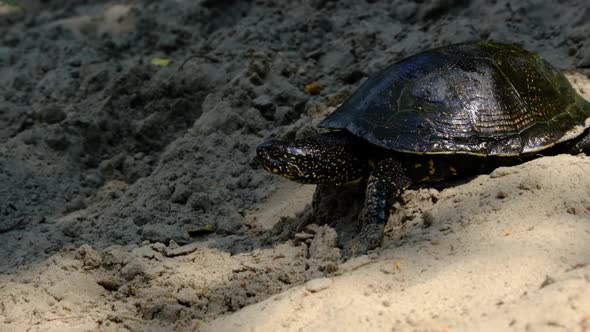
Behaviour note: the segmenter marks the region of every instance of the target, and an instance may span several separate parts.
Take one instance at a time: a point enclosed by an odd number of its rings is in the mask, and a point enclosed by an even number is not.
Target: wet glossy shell
[[[345,129],[374,144],[392,150],[415,153],[463,153],[481,155],[518,155],[536,152],[556,144],[579,136],[590,124],[590,104],[577,94],[563,75],[539,56],[514,45],[478,42],[452,45],[420,53],[392,65],[366,81],[341,107],[321,122],[320,126],[328,128]]]

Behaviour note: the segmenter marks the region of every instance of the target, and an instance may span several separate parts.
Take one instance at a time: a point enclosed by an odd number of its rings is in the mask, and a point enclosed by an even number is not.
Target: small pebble
[[[295,238],[300,240],[304,240],[309,239],[314,237],[314,235],[312,234],[302,233],[298,233],[294,235]]]
[[[546,275],[545,279],[540,286],[539,289],[541,289],[554,283],[555,283],[556,280],[553,278],[547,275]]]
[[[319,279],[314,279],[307,282],[306,285],[306,289],[311,292],[313,293],[318,292],[324,290],[328,288],[332,285],[333,281],[332,279],[326,278],[317,278]]]
[[[46,107],[40,111],[40,115],[43,121],[47,123],[52,124],[58,123],[64,120],[67,116],[63,109],[57,105],[51,105]]]
[[[253,100],[252,103],[255,108],[261,111],[265,116],[268,112],[272,112],[274,109],[274,105],[272,100],[270,96],[266,95],[260,95]]]
[[[127,264],[120,270],[121,276],[127,280],[131,280],[135,277],[139,275],[144,275],[147,267],[146,268],[145,264],[138,260],[133,260]]]
[[[99,267],[102,263],[102,259],[98,252],[91,247],[89,244],[84,244],[78,248],[76,255],[78,259],[82,260],[85,268],[90,269]]]
[[[197,242],[189,244],[186,245],[171,249],[166,250],[166,256],[171,257],[190,254],[191,253],[197,250],[201,244]]]
[[[78,196],[76,197],[75,197],[67,203],[66,202],[65,209],[64,213],[68,213],[86,208],[86,205],[82,197]]]
[[[511,174],[515,171],[507,167],[498,167],[500,168],[496,168],[490,175],[490,178],[497,178],[506,176]]]
[[[389,263],[384,265],[380,268],[380,271],[386,274],[393,274],[396,272],[396,268],[395,268],[394,264]]]
[[[123,282],[120,278],[112,277],[113,276],[109,276],[98,280],[97,283],[104,288],[109,291],[116,291],[122,286]]]

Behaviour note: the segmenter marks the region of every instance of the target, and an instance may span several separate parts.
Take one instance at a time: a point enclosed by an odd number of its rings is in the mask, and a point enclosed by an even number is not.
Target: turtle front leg
[[[362,224],[360,233],[356,239],[351,243],[350,250],[351,255],[365,254],[368,250],[374,249],[379,246],[382,242],[384,234],[384,228],[390,215],[390,211],[393,203],[412,182],[402,165],[399,161],[393,158],[386,158],[378,163],[371,173],[367,183],[366,194],[364,209],[362,213]]]
[[[586,132],[582,138],[577,142],[574,144],[571,150],[571,153],[575,154],[584,153],[589,156],[590,156],[590,132]]]

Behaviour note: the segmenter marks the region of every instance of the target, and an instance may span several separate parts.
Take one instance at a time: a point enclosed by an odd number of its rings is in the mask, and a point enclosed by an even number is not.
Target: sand
[[[518,167],[502,168],[489,175],[479,176],[466,184],[441,191],[436,204],[419,204],[423,212],[402,229],[402,238],[386,242],[383,249],[372,255],[351,260],[341,266],[336,276],[325,279],[325,289],[315,290],[309,287],[313,280],[208,324],[206,331],[252,330],[257,331],[289,330],[356,331],[362,328],[378,331],[392,330],[407,331],[468,331],[543,330],[557,325],[568,331],[576,330],[590,311],[590,267],[585,266],[590,259],[590,181],[584,180],[590,170],[590,157],[559,156],[554,158],[543,158]],[[426,214],[433,223],[425,229],[422,220]],[[557,168],[558,163],[572,165],[571,171]]]
[[[362,193],[358,185],[339,189],[335,200],[314,200],[315,187],[296,184],[264,172],[253,160],[255,146],[270,137],[295,138],[317,133],[316,124],[367,77],[395,60],[430,47],[476,39],[521,43],[566,72],[581,93],[590,99],[590,21],[584,0],[558,3],[497,1],[493,6],[483,1],[308,1],[301,3],[265,1],[216,1],[30,2],[25,12],[3,6],[0,14],[0,331],[359,331],[590,331],[590,157],[565,155],[545,157],[438,188],[407,190],[391,216],[383,246],[366,255],[343,259],[340,247],[353,236]],[[325,88],[317,95],[306,94],[303,87],[315,81]]]

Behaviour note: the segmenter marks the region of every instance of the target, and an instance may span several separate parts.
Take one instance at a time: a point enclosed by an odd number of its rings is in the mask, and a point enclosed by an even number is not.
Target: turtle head
[[[296,140],[291,142],[276,140],[267,141],[257,147],[257,157],[261,165],[269,172],[280,175],[296,182],[307,184],[341,184],[361,178],[367,174],[367,160],[362,155],[362,149],[358,149],[358,140],[346,134],[337,132],[320,134],[309,138]]]

